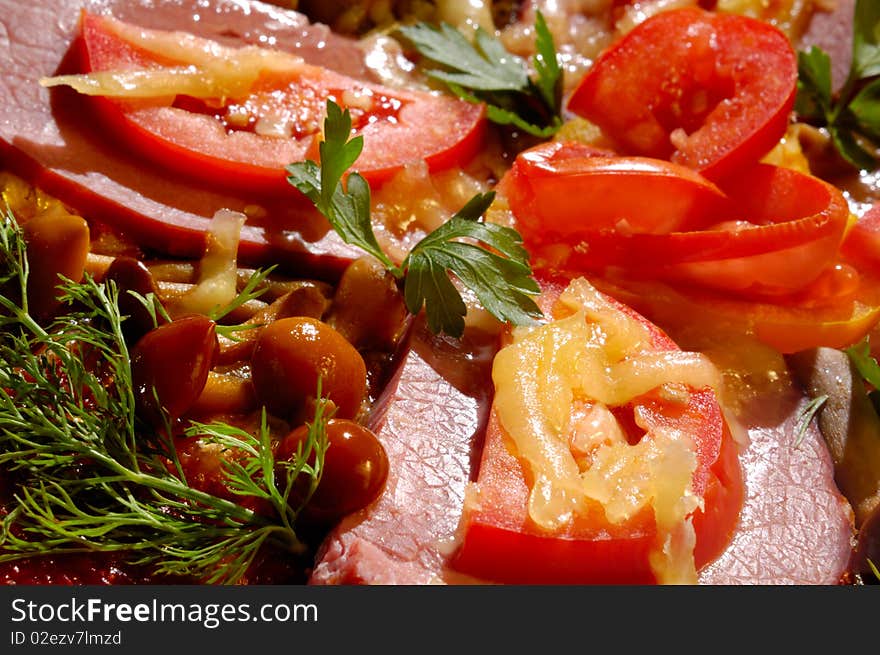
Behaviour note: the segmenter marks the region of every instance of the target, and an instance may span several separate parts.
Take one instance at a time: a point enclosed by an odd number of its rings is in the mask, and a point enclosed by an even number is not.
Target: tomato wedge
[[[564,525],[550,531],[533,519],[530,496],[537,473],[520,455],[500,417],[499,402],[496,394],[475,488],[465,509],[460,532],[461,540],[451,564],[458,571],[494,582],[534,584],[646,584],[658,581],[657,565],[651,563],[657,555],[664,501],[655,500],[621,522],[608,518],[610,511],[589,503]],[[695,463],[688,491],[702,499],[702,505],[687,515],[694,528],[695,544],[691,544],[694,568],[698,569],[722,553],[735,529],[743,498],[743,483],[735,446],[713,391],[709,387],[690,388],[684,398],[672,399],[655,390],[637,396],[625,405],[611,409],[623,425],[629,424],[645,431],[640,442],[628,436],[632,450],[647,440],[659,440],[662,433],[685,434]],[[625,306],[608,299],[614,309],[616,322],[626,316],[651,335],[641,347],[647,353],[675,353],[679,349],[661,330]],[[565,318],[567,311],[554,301],[564,286],[556,282],[545,285],[541,303],[555,321]],[[616,490],[620,495],[637,494],[638,481],[633,488],[625,485]],[[494,377],[498,386],[497,359]],[[654,472],[666,480],[665,472]],[[593,468],[601,455],[595,454]]]
[[[386,88],[301,62],[286,67],[252,68],[261,55],[271,60],[270,52],[251,47],[247,50],[227,48],[213,41],[179,33],[142,29],[106,17],[83,13],[82,30],[86,59],[85,70],[93,73],[147,71],[154,75],[166,71],[170,80],[181,76],[207,54],[228,66],[226,73],[254,75],[253,82],[227,96],[221,84],[212,98],[175,92],[147,98],[95,97],[103,115],[129,144],[162,165],[216,185],[265,192],[290,192],[284,168],[288,163],[316,158],[327,98],[351,110],[356,133],[364,135],[364,148],[355,166],[372,184],[381,183],[407,163],[424,159],[434,171],[467,161],[480,149],[485,121],[483,107],[439,94]],[[173,44],[159,55],[144,44]]]
[[[876,275],[880,275],[880,202],[878,202],[857,219],[848,231],[841,247],[841,252],[847,260],[851,261],[859,267],[870,271]]]
[[[682,280],[755,298],[770,298],[797,292],[806,288],[837,263],[841,244],[849,216],[848,204],[840,190],[818,178],[788,168],[757,164],[723,186],[741,221],[725,222],[715,228],[689,233],[667,235],[664,243],[653,245],[664,249],[667,265],[658,274],[669,279]]]
[[[714,14],[696,7],[662,12],[644,21],[604,52],[574,91],[567,108],[598,125],[628,153],[667,159],[694,169],[716,182],[759,160],[783,137],[796,93],[797,57],[786,34],[765,22],[733,14]]]
[[[543,145],[522,154],[499,186],[534,256],[537,268],[598,273],[610,268],[620,268],[634,274],[684,282],[754,298],[776,297],[804,289],[838,261],[838,253],[850,211],[839,189],[815,177],[790,169],[764,164],[753,165],[718,188],[686,169],[656,160],[656,167],[645,166],[651,159],[623,157],[612,167],[612,161],[575,147]],[[631,222],[642,228],[641,232],[608,219],[641,210]],[[674,226],[699,226],[687,231],[675,231]]]
[[[549,142],[524,151],[516,159],[501,187],[519,221],[520,228],[542,240],[602,229],[616,229],[622,232],[656,234],[694,229],[701,226],[708,217],[716,217],[727,198],[714,184],[688,168],[657,159],[638,157],[622,157],[575,142]]]

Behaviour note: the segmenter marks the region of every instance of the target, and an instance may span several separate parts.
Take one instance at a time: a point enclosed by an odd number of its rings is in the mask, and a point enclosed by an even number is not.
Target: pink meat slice
[[[63,87],[50,91],[39,86],[39,78],[71,70],[71,51],[81,10],[111,14],[117,18],[149,28],[186,31],[231,45],[260,44],[296,52],[308,61],[354,76],[367,77],[363,53],[353,42],[334,35],[325,26],[311,25],[303,15],[259,2],[240,0],[167,0],[158,7],[152,0],[0,0],[0,116],[0,166],[28,179],[92,219],[120,227],[143,244],[172,255],[198,257],[204,250],[204,233],[209,220],[218,209],[227,208],[257,216],[243,230],[240,252],[243,261],[254,263],[274,262],[321,276],[333,277],[357,253],[343,244],[315,212],[294,201],[295,195],[273,198],[212,188],[148,164],[107,136],[90,111],[86,99]],[[159,223],[175,227],[157,232],[153,227]]]
[[[441,583],[450,579],[446,564],[463,505],[466,487],[473,473],[490,404],[490,364],[495,340],[463,340],[464,348],[429,336],[422,327],[417,333],[380,410],[385,413],[376,430],[389,456],[390,469],[385,491],[374,505],[345,519],[323,543],[310,582],[314,584],[392,584],[405,585]]]
[[[474,382],[465,387],[455,381],[463,374],[463,363],[474,363],[468,354],[449,349],[427,359],[424,337],[406,358],[386,408],[385,421],[378,433],[390,456],[391,472],[385,493],[375,505],[346,519],[323,543],[311,580],[311,584],[416,584],[466,582],[447,567],[467,487],[479,457],[480,436],[490,404],[488,364],[484,363]],[[763,395],[739,409],[738,417],[748,442],[740,452],[746,487],[744,506],[736,536],[720,558],[700,572],[700,584],[731,585],[837,585],[846,570],[852,547],[853,526],[851,509],[834,484],[832,463],[818,431],[813,424],[799,441],[797,437],[798,416],[807,401],[793,385],[779,384],[772,396]]]
[[[738,416],[747,433],[748,441],[740,456],[745,476],[746,493],[739,527],[730,546],[717,560],[701,571],[700,582],[704,584],[831,585],[840,583],[850,561],[854,531],[852,509],[833,481],[833,463],[814,421],[802,437],[798,433],[801,414],[808,401],[794,386],[785,385],[775,396],[757,398]]]

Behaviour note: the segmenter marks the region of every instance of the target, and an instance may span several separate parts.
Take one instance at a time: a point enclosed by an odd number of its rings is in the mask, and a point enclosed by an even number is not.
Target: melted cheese
[[[40,82],[43,87],[66,85],[83,94],[125,98],[165,98],[181,94],[202,99],[215,99],[240,98],[246,96],[262,73],[296,74],[306,65],[300,57],[281,51],[253,46],[232,48],[182,32],[164,32],[141,29],[107,17],[105,21],[108,27],[126,42],[155,55],[163,61],[171,60],[177,65],[158,68],[96,72],[43,78]]]
[[[215,212],[209,227],[205,252],[199,264],[199,279],[197,284],[188,292],[169,305],[169,312],[174,316],[191,313],[209,314],[233,301],[238,293],[237,288],[237,256],[241,230],[246,221],[246,217],[243,213],[225,209]]]
[[[703,503],[690,489],[697,463],[693,442],[689,434],[670,428],[651,430],[637,410],[633,419],[647,434],[631,445],[610,410],[655,389],[666,390],[673,401],[687,399],[687,389],[718,385],[718,375],[714,366],[699,354],[675,351],[659,352],[650,349],[650,336],[643,324],[612,306],[584,279],[573,280],[559,300],[569,314],[541,326],[515,330],[512,343],[500,351],[494,361],[495,405],[499,420],[515,445],[517,455],[527,464],[534,478],[527,509],[534,523],[549,531],[560,531],[590,507],[601,506],[609,523],[622,524],[650,505],[654,509],[658,538],[650,561],[659,581],[667,583],[696,582],[693,552],[695,537],[688,516]]]

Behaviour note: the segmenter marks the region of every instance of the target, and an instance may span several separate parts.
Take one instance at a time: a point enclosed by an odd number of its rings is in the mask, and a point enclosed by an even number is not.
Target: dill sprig
[[[805,438],[810,425],[816,415],[826,403],[828,399],[827,395],[823,394],[812,399],[800,410],[797,416],[794,447],[799,448]]]
[[[258,298],[269,289],[263,284],[269,276],[275,269],[276,264],[264,269],[259,269],[253,272],[245,285],[231,301],[224,306],[218,307],[208,313],[208,317],[217,322],[222,320],[226,316],[248,302]]]
[[[192,425],[185,434],[219,442],[232,452],[225,470],[227,488],[265,501],[270,510],[258,512],[232,501],[188,486],[171,437],[153,434],[137,419],[128,351],[122,331],[117,289],[113,283],[98,283],[87,275],[81,284],[66,280],[59,286],[67,310],[47,327],[41,326],[28,314],[26,296],[28,270],[25,242],[11,211],[5,213],[0,228],[0,413],[0,467],[12,484],[13,500],[0,520],[0,562],[37,556],[84,552],[120,552],[129,564],[150,566],[155,573],[187,576],[206,583],[235,583],[243,577],[262,546],[269,544],[296,554],[306,550],[293,528],[300,506],[291,505],[291,491],[300,476],[306,476],[311,490],[317,485],[326,444],[324,403],[320,401],[309,437],[299,457],[290,462],[275,463],[265,411],[258,436],[226,424]],[[276,467],[286,472],[280,481],[276,479]]]

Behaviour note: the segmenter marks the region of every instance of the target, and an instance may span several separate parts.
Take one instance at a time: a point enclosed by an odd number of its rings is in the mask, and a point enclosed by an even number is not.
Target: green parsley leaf
[[[459,31],[450,25],[443,22],[438,28],[424,22],[415,25],[400,27],[401,33],[414,44],[423,56],[437,63],[448,67],[448,71],[435,69],[426,72],[433,78],[475,90],[488,91],[522,91],[528,84],[528,77],[522,59],[506,51],[500,42],[481,28],[477,28],[474,45]]]
[[[829,131],[832,142],[843,158],[859,170],[872,170],[876,164],[876,161],[873,155],[862,146],[855,133],[851,130],[837,126],[830,126]]]
[[[463,302],[445,302],[437,294],[449,290],[446,270],[452,271],[466,286],[474,291],[484,308],[501,320],[516,324],[525,324],[541,314],[529,296],[540,292],[527,263],[528,253],[522,248],[519,234],[514,230],[495,224],[479,222],[479,218],[492,203],[494,192],[476,196],[461,210],[446,223],[427,236],[414,247],[405,260],[404,267],[407,271],[404,293],[408,310],[415,315],[425,305],[429,327],[449,325],[453,335],[463,332],[466,309]],[[458,241],[459,238],[471,238],[499,251],[500,255],[474,244]]]
[[[323,141],[320,148],[321,165],[310,161],[291,164],[287,168],[290,183],[305,194],[328,219],[333,227],[347,243],[358,246],[381,261],[401,283],[407,309],[414,315],[424,308],[429,327],[433,332],[458,337],[462,336],[467,306],[450,277],[450,273],[474,293],[485,309],[498,319],[518,325],[528,323],[541,316],[541,312],[530,296],[540,293],[528,262],[529,257],[516,230],[499,225],[482,222],[481,218],[494,199],[494,192],[476,195],[447,222],[418,242],[398,267],[381,250],[373,232],[370,216],[370,191],[368,183],[355,172],[348,173],[346,189],[340,181],[345,172],[339,164],[349,160],[355,149],[348,145],[357,139],[359,154],[361,137],[351,138],[351,122],[349,110],[342,111],[333,101],[329,101]],[[324,174],[325,157],[333,173]],[[332,186],[332,197],[326,190]]]
[[[427,307],[426,313],[429,329],[435,334],[444,333],[459,337],[464,331],[464,317],[467,311],[467,307],[458,291],[450,279],[446,269],[441,263],[429,257],[421,258],[417,256],[410,262],[411,266],[406,278],[404,297],[408,310],[412,313],[417,313],[424,303]]]
[[[870,345],[867,339],[866,339],[846,349],[845,351],[863,379],[874,387],[880,390],[880,365],[875,358],[870,355]]]
[[[321,166],[309,160],[287,166],[288,181],[307,197],[326,218],[345,243],[358,247],[375,257],[390,269],[395,269],[393,263],[383,252],[374,235],[370,215],[370,189],[368,184],[358,173],[351,173],[346,180],[347,188],[343,186],[342,178],[359,156],[363,147],[363,136],[356,136],[349,140],[351,133],[351,116],[348,110],[343,111],[336,103],[328,100],[325,124],[325,138],[319,146]]]
[[[536,32],[536,49],[537,53],[533,61],[538,77],[535,82],[547,106],[553,108],[554,112],[558,115],[561,105],[563,75],[556,56],[555,43],[543,16],[539,10],[536,14],[535,28]]]
[[[864,130],[872,139],[880,141],[880,77],[862,88],[850,103],[849,108]]]
[[[794,109],[802,119],[821,127],[827,127],[834,146],[845,160],[860,170],[870,170],[876,167],[878,161],[872,152],[880,143],[880,84],[871,78],[880,74],[880,4],[873,0],[856,0],[853,26],[854,32],[851,67],[844,85],[837,94],[833,94],[829,54],[814,46],[807,51],[798,53],[798,93]]]
[[[800,116],[808,120],[823,120],[831,112],[832,96],[832,85],[831,62],[829,55],[820,48],[813,46],[807,51],[798,52],[798,69],[799,73],[798,90],[795,109]]]
[[[856,0],[853,25],[853,75],[862,78],[880,75],[880,4],[875,0]]]
[[[542,138],[550,138],[558,131],[559,126],[555,121],[550,125],[541,128],[526,120],[514,110],[505,109],[495,105],[486,105],[486,116],[490,121],[500,125],[511,125],[520,129],[529,134]],[[468,92],[463,88],[453,84],[449,84],[450,90],[459,97],[475,104],[483,102],[479,97]]]
[[[481,28],[476,29],[473,44],[459,31],[444,22],[438,28],[426,23],[400,27],[400,32],[422,56],[441,67],[427,70],[426,75],[445,83],[455,95],[470,102],[486,104],[488,119],[501,125],[512,125],[532,135],[547,138],[561,127],[562,72],[557,59],[554,41],[542,15],[537,11],[536,24],[536,53],[533,62],[536,78],[530,80],[525,62],[518,56],[509,52],[499,40]]]

